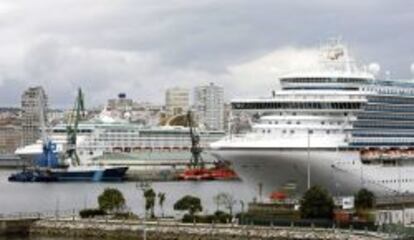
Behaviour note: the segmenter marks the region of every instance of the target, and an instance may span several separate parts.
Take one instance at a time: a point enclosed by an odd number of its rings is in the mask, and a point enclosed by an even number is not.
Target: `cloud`
[[[292,71],[309,68],[318,64],[318,50],[311,48],[294,48],[290,47],[276,50],[259,58],[237,65],[229,67],[228,88],[233,90],[233,96],[242,95],[254,97],[256,96],[265,95],[270,96],[271,90],[277,88],[278,84],[278,77],[279,77]]]
[[[380,63],[383,69],[391,70],[395,77],[408,77],[414,51],[412,26],[414,2],[401,0],[391,1],[368,0],[364,1],[353,0],[340,2],[327,0],[301,1],[263,0],[259,1],[239,0],[220,1],[216,0],[197,1],[181,0],[164,1],[156,0],[42,0],[38,1],[10,0],[0,2],[0,102],[9,105],[18,105],[21,92],[29,86],[41,84],[46,86],[52,106],[67,107],[71,105],[77,86],[84,86],[89,105],[104,104],[106,99],[114,96],[119,92],[125,92],[132,98],[139,101],[163,102],[165,88],[172,86],[182,86],[190,88],[203,83],[214,82],[224,86],[227,98],[268,94],[270,88],[276,86],[275,78],[283,68],[289,69],[302,62],[311,61],[315,46],[328,37],[342,35],[358,58],[367,63],[375,61]]]

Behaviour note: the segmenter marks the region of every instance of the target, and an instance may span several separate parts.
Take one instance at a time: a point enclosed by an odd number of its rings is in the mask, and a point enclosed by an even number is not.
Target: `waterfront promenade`
[[[194,239],[205,240],[250,239],[329,239],[333,240],[352,239],[358,240],[359,239],[373,240],[380,239],[391,239],[390,235],[380,233],[360,231],[314,228],[284,227],[270,227],[229,224],[186,224],[175,221],[142,221],[102,220],[91,219],[87,220],[73,219],[68,218],[66,219],[49,219],[36,221],[32,226],[29,233],[34,236],[61,236],[81,238],[87,237],[117,239],[133,239],[166,240],[174,239],[183,240],[190,240]]]
[[[215,224],[185,223],[172,219],[160,219],[148,221],[141,220],[114,220],[107,217],[103,218],[80,219],[77,212],[69,211],[63,211],[59,213],[48,212],[46,213],[21,213],[0,216],[0,236],[19,235],[23,237],[59,237],[78,238],[82,239],[87,238],[124,239],[122,240],[134,239],[157,240],[191,240],[195,239],[202,240],[227,240],[232,239],[237,240],[248,239],[319,239],[340,240],[345,239],[366,240],[389,239],[396,239],[396,236],[378,232],[359,231],[348,229],[301,227],[289,226],[291,227],[267,226],[239,225],[234,223],[226,224]]]

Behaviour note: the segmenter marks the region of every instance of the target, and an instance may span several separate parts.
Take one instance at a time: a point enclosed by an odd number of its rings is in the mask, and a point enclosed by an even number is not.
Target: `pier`
[[[4,216],[0,216],[0,236],[10,236],[14,235],[25,236],[66,237],[85,238],[89,237],[96,238],[123,239],[166,240],[190,240],[194,239],[207,240],[254,239],[318,239],[340,240],[345,239],[366,240],[391,239],[390,235],[378,232],[356,231],[351,229],[321,228],[317,228],[262,226],[230,224],[216,224],[184,223],[171,219],[160,219],[151,221],[137,220],[115,220],[107,218],[93,219],[80,219],[74,211],[64,211],[66,212],[56,213],[51,212],[42,214],[38,213],[16,214]]]
[[[22,214],[18,213],[20,214],[6,215],[0,215],[0,236],[18,235],[25,236],[29,235],[29,233],[30,229],[34,222],[35,222],[41,219],[41,215],[37,213],[29,214]]]
[[[30,235],[51,236],[63,236],[80,238],[85,237],[97,237],[115,239],[136,239],[159,240],[168,240],[172,239],[187,240],[197,239],[202,240],[208,240],[251,239],[328,239],[335,240],[348,239],[363,240],[390,239],[389,235],[380,233],[348,230],[313,228],[285,227],[272,227],[226,224],[186,224],[173,221],[133,221],[111,220],[80,220],[62,219],[60,220],[41,220],[34,223],[30,230]]]

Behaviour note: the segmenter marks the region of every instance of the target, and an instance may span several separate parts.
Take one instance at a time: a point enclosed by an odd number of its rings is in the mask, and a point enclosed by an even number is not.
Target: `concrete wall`
[[[0,219],[0,236],[20,235],[23,236],[28,235],[29,233],[30,228],[34,221],[37,221],[34,219],[26,220],[10,219]]]

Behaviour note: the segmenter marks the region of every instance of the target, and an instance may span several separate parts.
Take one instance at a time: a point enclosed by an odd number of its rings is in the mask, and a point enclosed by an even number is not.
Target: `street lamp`
[[[311,186],[311,171],[310,154],[310,134],[314,133],[313,132],[312,130],[308,129],[307,130],[307,189],[309,190]]]

